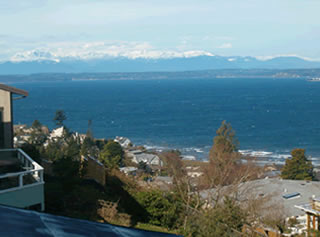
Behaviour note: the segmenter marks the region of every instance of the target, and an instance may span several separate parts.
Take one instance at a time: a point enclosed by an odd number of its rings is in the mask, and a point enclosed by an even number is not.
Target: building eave
[[[28,92],[24,90],[19,89],[14,87],[8,86],[4,84],[0,84],[0,90],[4,90],[10,92],[14,94],[20,95],[26,97],[28,96]]]

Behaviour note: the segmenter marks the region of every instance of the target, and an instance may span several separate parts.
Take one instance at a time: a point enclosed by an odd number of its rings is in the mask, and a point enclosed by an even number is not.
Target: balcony
[[[31,207],[36,205],[40,205],[42,212],[44,209],[44,189],[43,168],[37,163],[30,158],[23,150],[19,149],[0,149],[0,204],[23,208]]]

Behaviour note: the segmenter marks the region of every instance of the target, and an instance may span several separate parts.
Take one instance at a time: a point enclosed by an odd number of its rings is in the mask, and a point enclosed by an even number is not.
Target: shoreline
[[[245,150],[240,149],[239,152],[245,157],[244,160],[255,160],[254,162],[262,166],[266,165],[270,165],[283,166],[285,163],[286,159],[291,158],[291,151],[287,152],[276,152],[259,150],[243,149]],[[140,144],[138,145],[146,148],[146,150],[160,152],[172,150],[179,150],[183,156],[190,158],[184,160],[192,160],[206,162],[208,161],[209,151],[208,147],[201,148],[193,147],[178,149],[180,148],[147,145]],[[307,157],[312,163],[314,167],[320,167],[320,158],[314,156],[308,155]]]

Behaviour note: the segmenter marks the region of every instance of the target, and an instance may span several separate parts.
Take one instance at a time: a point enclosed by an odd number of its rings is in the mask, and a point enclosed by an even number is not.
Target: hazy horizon
[[[109,56],[113,57],[120,56],[132,58],[190,57],[200,55],[249,56],[261,59],[266,59],[278,56],[297,56],[310,60],[320,60],[318,47],[320,19],[318,12],[320,8],[320,2],[315,0],[269,0],[255,1],[251,0],[239,1],[234,0],[224,1],[157,1],[151,1],[139,0],[135,1],[121,0],[114,1],[90,0],[72,0],[68,1],[56,0],[21,0],[17,1],[1,1],[0,6],[0,25],[2,30],[0,36],[0,61],[20,61],[45,58],[50,55],[56,57],[81,57],[85,58]]]

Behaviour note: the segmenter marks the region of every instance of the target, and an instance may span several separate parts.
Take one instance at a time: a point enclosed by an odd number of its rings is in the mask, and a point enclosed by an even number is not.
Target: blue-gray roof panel
[[[157,232],[146,231],[137,229],[129,228],[108,224],[100,223],[77,219],[59,216],[43,213],[21,209],[4,206],[0,206],[0,220],[1,225],[0,236],[11,237],[23,236],[26,237],[30,236],[35,237],[98,237],[102,236],[113,237],[140,237],[145,236],[156,237],[177,236],[175,235]]]

